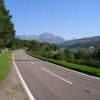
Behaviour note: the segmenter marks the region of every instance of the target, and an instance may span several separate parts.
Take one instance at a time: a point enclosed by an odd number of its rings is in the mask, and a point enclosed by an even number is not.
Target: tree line
[[[15,38],[15,34],[14,25],[11,20],[12,18],[13,17],[9,14],[9,10],[6,9],[5,5],[4,0],[0,0],[0,46],[1,50],[3,48],[13,48],[14,44],[13,45]]]
[[[96,48],[92,51],[90,51],[87,49],[83,49],[81,48],[79,49],[75,52],[72,51],[66,48],[66,49],[61,50],[58,45],[54,44],[45,43],[41,43],[37,41],[30,41],[28,45],[27,46],[27,50],[34,54],[34,55],[38,55],[42,57],[44,57],[48,59],[60,60],[61,61],[66,61],[70,63],[73,63],[87,65],[93,67],[100,68],[100,61],[99,63],[100,57],[100,49]]]

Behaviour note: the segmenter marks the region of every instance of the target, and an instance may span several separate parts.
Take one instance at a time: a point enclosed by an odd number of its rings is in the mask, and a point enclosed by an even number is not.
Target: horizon
[[[58,37],[60,37],[64,39],[65,41],[74,40],[87,38],[97,37],[100,36],[100,35],[95,35],[97,36],[93,35],[95,36],[83,37],[77,38],[67,39],[66,39],[61,36]],[[38,36],[38,37],[43,34],[45,33],[40,33],[42,34],[36,34],[26,35],[28,34],[22,35],[15,35],[18,37],[23,36],[27,37],[34,36]],[[54,35],[54,36],[58,36],[58,35],[52,34],[54,33],[48,33]],[[47,33],[49,32],[44,32]]]
[[[100,16],[99,10],[100,12],[100,7],[99,5],[100,1],[96,0],[95,1],[93,0],[75,0],[77,1],[69,0],[60,0],[62,1],[54,0],[56,1],[50,0],[42,0],[44,1],[38,0],[30,0],[28,1],[20,0],[15,1],[17,0],[10,1],[12,0],[7,0],[5,3],[7,7],[10,11],[10,13],[13,17],[13,19],[12,20],[15,25],[16,34],[17,36],[22,35],[28,35],[26,36],[35,35],[39,35],[42,33],[47,33],[45,32],[51,33],[55,34],[54,35],[63,37],[66,40],[76,39],[83,38],[87,37],[100,36],[100,32],[99,28],[100,24],[99,22]]]

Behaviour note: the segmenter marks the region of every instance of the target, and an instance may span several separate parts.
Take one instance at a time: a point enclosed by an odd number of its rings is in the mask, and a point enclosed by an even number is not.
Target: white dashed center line
[[[62,80],[67,83],[71,84],[73,83],[57,75],[56,74],[51,72],[44,68],[41,68],[42,70],[58,78]]]

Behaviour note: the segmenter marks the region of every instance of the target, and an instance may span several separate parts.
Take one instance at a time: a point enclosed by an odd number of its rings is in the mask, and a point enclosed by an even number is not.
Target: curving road
[[[100,79],[83,74],[80,73],[75,71],[70,70],[66,68],[63,68],[54,64],[44,61],[38,59],[30,56],[25,53],[25,52],[20,50],[20,51],[15,52],[14,56],[14,60],[21,74],[29,89],[34,96],[36,100],[100,100]]]

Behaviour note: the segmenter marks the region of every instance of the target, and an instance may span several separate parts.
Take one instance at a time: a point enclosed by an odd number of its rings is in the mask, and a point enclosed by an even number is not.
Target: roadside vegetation
[[[15,41],[14,43],[15,39],[15,34],[14,25],[11,20],[12,16],[10,15],[9,10],[6,9],[5,5],[4,0],[0,0],[0,81],[4,80],[6,76],[7,76],[9,71],[10,71],[11,65],[11,52],[7,50],[9,49],[6,48],[13,49],[15,45],[14,46]]]
[[[0,49],[7,48],[13,48],[14,45],[15,35],[14,25],[11,20],[12,16],[10,15],[9,10],[6,9],[4,2],[4,0],[0,0]]]
[[[86,49],[80,49],[76,52],[73,52],[68,49],[61,50],[57,45],[53,44],[44,43],[40,43],[36,41],[31,41],[28,46],[28,50],[26,52],[30,55],[46,61],[48,61],[62,66],[68,68],[79,71],[85,73],[96,76],[100,76],[100,61],[99,63],[100,57],[100,49],[97,48],[92,51],[90,51]]]
[[[7,76],[9,71],[10,71],[11,65],[11,52],[9,51],[5,51],[1,53],[0,54],[0,81],[4,80],[6,76]]]

